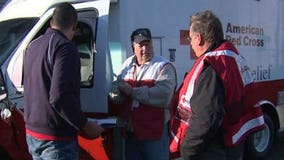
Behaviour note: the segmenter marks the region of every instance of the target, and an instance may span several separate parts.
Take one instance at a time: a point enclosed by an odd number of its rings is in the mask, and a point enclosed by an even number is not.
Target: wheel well
[[[4,160],[11,160],[11,158],[7,151],[4,149],[2,149],[4,148],[0,146],[0,154],[1,160],[3,159]]]
[[[270,104],[264,104],[260,107],[262,107],[264,113],[268,114],[273,121],[273,122],[275,126],[275,131],[276,131],[280,128],[279,119],[276,109]]]

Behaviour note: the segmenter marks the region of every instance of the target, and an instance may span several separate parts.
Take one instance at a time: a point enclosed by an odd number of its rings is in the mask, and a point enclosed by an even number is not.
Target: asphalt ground
[[[274,142],[274,145],[272,151],[266,159],[267,160],[284,160],[284,132],[281,132],[276,138]]]
[[[273,148],[271,152],[264,160],[284,160],[284,132],[282,132],[278,134],[274,142]],[[177,160],[184,160],[181,158],[176,158],[178,159],[174,159]]]

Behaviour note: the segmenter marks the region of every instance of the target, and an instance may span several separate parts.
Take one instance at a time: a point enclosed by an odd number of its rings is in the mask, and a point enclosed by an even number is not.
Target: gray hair
[[[216,15],[214,15],[212,11],[206,10],[205,11],[199,12],[198,12],[190,17],[190,25],[192,26],[192,30],[193,32],[201,34],[205,41],[212,44],[214,43],[218,43],[222,41],[224,37],[224,35],[221,21],[219,19]]]

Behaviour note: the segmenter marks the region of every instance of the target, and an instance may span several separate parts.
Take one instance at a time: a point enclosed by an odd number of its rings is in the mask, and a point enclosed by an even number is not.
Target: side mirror
[[[10,123],[11,118],[12,114],[11,109],[10,109],[8,104],[7,101],[7,92],[4,79],[2,72],[0,70],[0,103],[2,103],[1,108],[1,114],[0,112],[1,118],[2,120],[7,123]],[[2,107],[3,105],[3,109]]]
[[[5,84],[3,75],[1,71],[0,72],[0,102],[3,102],[7,97],[7,92]]]

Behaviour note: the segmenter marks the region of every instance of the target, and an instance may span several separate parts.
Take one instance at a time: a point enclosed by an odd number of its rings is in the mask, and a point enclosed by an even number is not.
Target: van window
[[[78,22],[77,29],[74,37],[73,40],[77,46],[80,57],[81,67],[81,87],[91,87],[93,82],[93,77],[94,53],[94,44],[92,36],[93,34],[92,30],[88,24],[82,22]]]
[[[1,65],[5,59],[6,61],[6,57],[10,55],[15,48],[17,48],[18,45],[21,41],[34,25],[37,21],[39,19],[31,18],[23,18],[21,19],[14,19],[0,22],[0,63]]]
[[[93,33],[91,27],[87,24],[83,22],[78,22],[77,28],[74,36],[73,41],[76,45],[77,46],[80,58],[81,66],[81,87],[84,88],[92,87],[93,82],[93,78],[94,54],[94,42],[92,37]],[[47,29],[49,26],[49,20],[39,31],[33,39],[35,39],[39,36],[45,33]]]

